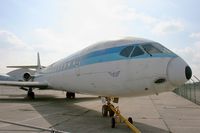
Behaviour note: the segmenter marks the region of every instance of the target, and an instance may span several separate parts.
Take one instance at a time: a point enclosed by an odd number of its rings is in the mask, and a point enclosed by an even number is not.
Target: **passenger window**
[[[161,51],[152,45],[150,44],[144,44],[146,45],[142,45],[142,46],[147,53],[151,54],[162,53],[162,51]]]
[[[120,52],[120,55],[125,57],[129,57],[129,56],[133,49],[133,46],[129,46],[125,48]]]
[[[73,67],[76,66],[76,62],[77,61],[73,60]]]
[[[76,58],[75,65],[75,66],[79,66],[80,65],[80,61],[77,59]]]
[[[70,68],[70,62],[68,62],[68,63],[67,66],[68,64],[67,68]]]
[[[138,46],[136,48],[135,46],[135,50],[134,48],[132,55],[131,53],[131,57],[135,57],[141,55],[145,54],[144,53]]]

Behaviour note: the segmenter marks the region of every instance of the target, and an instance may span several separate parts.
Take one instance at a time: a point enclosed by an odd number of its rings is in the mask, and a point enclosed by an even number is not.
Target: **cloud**
[[[199,39],[200,41],[200,32],[195,32],[191,34],[190,37],[192,38]]]
[[[196,32],[195,34],[191,34],[189,37],[195,38],[194,43],[193,43],[186,47],[181,49],[175,49],[174,51],[186,60],[186,61],[191,67],[193,72],[193,76],[194,75],[200,78],[200,70],[199,72],[200,64],[200,60],[199,62],[200,56],[200,51],[199,53],[200,47],[200,37],[198,35],[199,35],[197,31],[197,35]]]
[[[175,19],[163,19],[137,11],[125,1],[121,0],[103,0],[99,1],[87,0],[81,1],[67,0],[61,0],[55,3],[55,7],[52,5],[55,14],[52,15],[53,19],[55,17],[55,22],[49,22],[47,26],[43,26],[38,23],[37,27],[27,29],[28,33],[23,33],[25,34],[23,38],[25,38],[26,42],[19,37],[15,34],[9,31],[0,31],[0,46],[4,48],[0,51],[6,51],[8,53],[13,51],[7,49],[14,49],[14,52],[8,56],[15,56],[13,57],[4,57],[11,61],[5,61],[5,64],[20,64],[22,61],[22,64],[28,64],[31,62],[30,59],[34,59],[36,51],[37,51],[46,56],[41,56],[45,65],[50,63],[60,58],[64,57],[81,49],[99,41],[106,40],[122,38],[128,36],[135,34],[135,29],[140,28],[142,32],[144,27],[148,27],[148,32],[154,31],[152,32],[157,35],[159,34],[166,35],[185,29],[182,22]],[[17,57],[19,54],[22,57],[19,63]],[[38,12],[42,12],[44,9],[36,8]],[[41,18],[49,20],[44,14]],[[35,25],[33,20],[33,24],[30,21],[29,25]],[[39,18],[37,22],[40,22]],[[139,23],[139,27],[138,27],[137,23]],[[35,9],[34,7],[31,8]]]
[[[27,62],[27,63],[31,63],[32,56],[30,55],[33,53],[33,49],[29,46],[22,40],[16,35],[12,32],[3,30],[0,30],[0,54],[1,60],[0,65],[0,69],[3,73],[4,72],[10,71],[5,67],[8,65],[18,65],[23,64]]]
[[[144,25],[143,27],[149,27],[151,31],[156,34],[168,35],[168,34],[183,30],[183,23],[177,20],[163,20],[137,11],[122,0],[114,0],[106,1],[108,0],[94,1],[90,0],[80,1],[68,0],[70,1],[63,1],[58,4],[59,13],[63,15],[58,21],[58,29],[62,29],[61,31],[51,28],[45,28],[43,27],[37,28],[33,31],[33,35],[34,45],[31,46],[37,49],[43,49],[44,51],[55,52],[62,54],[68,54],[83,48],[96,42],[104,40],[121,38],[125,36],[130,36],[130,23],[131,25],[131,33],[133,34],[134,29],[139,27],[134,23],[138,22]]]
[[[126,21],[124,15],[125,9],[121,1],[122,0],[110,1],[105,0],[99,1],[76,1],[73,0],[69,1],[64,1],[59,5],[60,13],[64,15],[58,20],[58,24],[56,28],[48,27],[42,27],[34,29],[32,33],[31,32],[32,37],[31,44],[35,49],[39,49],[46,52],[53,52],[58,53],[61,55],[67,55],[90,45],[99,41],[110,39],[120,38],[127,34],[128,27],[122,22]],[[60,28],[62,30],[56,30]]]
[[[3,48],[7,48],[16,47],[14,48],[22,47],[26,47],[26,44],[13,33],[8,31],[0,30],[0,47]]]
[[[184,30],[184,26],[183,22],[176,20],[167,20],[169,21],[160,20],[162,21],[158,22],[159,23],[155,25],[152,31],[154,33],[158,35],[165,35],[173,33],[182,31]]]

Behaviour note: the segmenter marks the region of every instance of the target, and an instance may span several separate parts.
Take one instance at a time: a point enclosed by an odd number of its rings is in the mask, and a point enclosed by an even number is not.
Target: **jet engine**
[[[30,73],[28,72],[27,72],[23,74],[23,77],[24,81],[30,81],[28,80],[32,79],[32,77]]]

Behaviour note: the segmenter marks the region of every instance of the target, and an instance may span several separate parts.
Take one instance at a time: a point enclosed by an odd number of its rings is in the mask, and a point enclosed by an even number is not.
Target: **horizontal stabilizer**
[[[37,65],[32,65],[18,66],[7,66],[7,68],[16,68],[29,69],[36,69],[37,71],[41,69],[45,68],[45,66],[41,66],[39,53],[37,53]]]
[[[30,69],[36,69],[38,67],[35,65],[31,66],[7,66],[7,68],[17,68]]]
[[[35,65],[30,66],[32,65],[29,66],[7,66],[7,68],[17,68],[30,69],[37,69],[39,67]],[[45,68],[45,66],[42,66],[42,68]]]
[[[38,88],[44,88],[42,89],[47,88],[48,88],[48,83],[42,82],[30,82],[16,81],[0,81],[0,86],[9,86],[24,87],[31,87],[35,88],[33,87]]]

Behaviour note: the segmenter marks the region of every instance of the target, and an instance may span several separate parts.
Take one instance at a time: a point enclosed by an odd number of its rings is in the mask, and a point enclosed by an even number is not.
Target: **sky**
[[[193,74],[200,78],[200,60],[199,62],[200,56],[200,7],[199,9],[200,1],[196,0],[167,0],[163,1],[159,0],[0,0],[0,72],[1,74],[12,70],[5,67],[8,65],[25,65],[36,64],[36,56],[37,52],[40,52],[41,60],[42,65],[46,66],[73,53],[97,42],[101,41],[124,38],[125,37],[139,37],[157,41],[173,51],[183,58],[191,67],[193,71]]]

